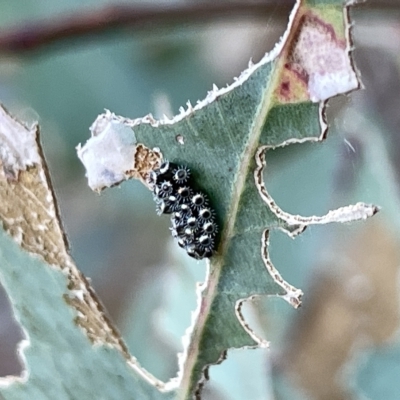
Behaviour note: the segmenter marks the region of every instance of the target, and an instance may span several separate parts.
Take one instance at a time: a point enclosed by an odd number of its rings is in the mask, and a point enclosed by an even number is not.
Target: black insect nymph
[[[216,236],[218,230],[218,226],[215,217],[216,215],[209,202],[208,196],[199,190],[192,177],[189,168],[168,161],[164,161],[159,168],[150,172],[149,179],[149,183],[153,191],[154,199],[157,204],[157,210],[158,214],[171,214],[172,232],[173,237],[178,240],[178,245],[186,250],[188,255],[198,260],[211,257],[215,251],[217,243]]]

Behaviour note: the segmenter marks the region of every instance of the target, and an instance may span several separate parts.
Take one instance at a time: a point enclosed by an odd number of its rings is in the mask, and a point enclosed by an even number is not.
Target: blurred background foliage
[[[296,311],[279,298],[259,298],[245,306],[245,314],[258,334],[271,341],[271,350],[231,350],[225,362],[210,369],[211,380],[206,386],[205,399],[400,399],[399,290],[399,250],[400,104],[400,4],[396,1],[377,1],[355,7],[351,12],[354,22],[355,58],[365,89],[330,100],[328,105],[329,137],[323,144],[295,145],[269,152],[265,181],[276,201],[284,210],[304,215],[322,214],[330,209],[361,200],[382,205],[382,211],[370,221],[348,225],[313,226],[294,241],[277,231],[271,235],[271,259],[285,279],[305,292],[303,307]],[[98,196],[87,188],[83,167],[76,156],[75,145],[88,139],[90,124],[104,108],[133,119],[151,112],[157,117],[175,114],[189,99],[193,104],[204,97],[213,84],[225,86],[246,67],[250,58],[256,61],[271,48],[284,31],[288,15],[288,1],[273,0],[268,18],[238,16],[199,23],[195,21],[166,26],[149,25],[138,31],[128,27],[90,38],[57,43],[37,51],[0,52],[0,101],[15,115],[28,122],[39,120],[43,145],[74,259],[92,284],[120,329],[132,352],[144,366],[161,379],[173,377],[177,370],[176,353],[181,350],[181,336],[189,325],[196,302],[196,282],[204,279],[205,265],[189,260],[171,243],[167,220],[156,216],[151,195],[139,182],[129,181]],[[106,0],[22,0],[16,1],[0,0],[0,34],[44,19],[56,23],[58,18],[97,10],[114,3]],[[0,297],[0,375],[19,374],[22,367],[15,353],[17,343],[23,336],[13,319],[6,295],[2,290]],[[127,1],[123,4],[136,5],[194,4],[195,1]]]

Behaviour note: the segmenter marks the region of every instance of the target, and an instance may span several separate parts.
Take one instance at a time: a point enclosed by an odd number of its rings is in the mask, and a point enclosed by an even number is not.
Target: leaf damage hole
[[[270,357],[271,357],[269,349],[263,348],[257,348],[253,349],[231,349],[226,352],[223,362],[213,365],[209,367],[209,380],[205,382],[203,391],[201,394],[201,400],[212,400],[217,398],[230,399],[266,399],[271,398],[270,389],[266,376],[266,368],[269,369]],[[240,382],[240,385],[234,385],[235,381]]]
[[[166,383],[162,385],[162,390],[167,390],[175,385],[177,375],[186,356],[185,351],[195,316],[198,312],[199,282],[205,281],[206,269],[206,262],[192,259],[168,237],[164,256],[159,255],[159,260],[155,262],[154,267],[148,269],[140,279],[140,284],[135,284],[134,297],[129,301],[130,305],[124,313],[123,319],[119,318],[119,326],[130,352],[137,360],[140,365],[159,380]],[[165,237],[161,237],[158,242],[165,242]],[[153,233],[152,237],[153,241],[155,237]],[[147,251],[153,251],[149,247]]]
[[[310,143],[298,144],[266,151],[265,155],[263,177],[265,184],[270,196],[273,198],[280,208],[292,214],[309,215],[315,213],[323,213],[324,199],[328,199],[332,194],[332,178],[335,173],[335,166],[333,163],[339,157],[335,154],[337,139],[329,136],[324,145],[316,146]],[[330,144],[333,145],[328,149]]]
[[[301,290],[294,287],[284,280],[278,271],[271,262],[268,251],[269,241],[269,230],[265,229],[263,233],[261,241],[261,247],[262,257],[266,267],[268,271],[278,285],[284,289],[286,293],[280,297],[284,299],[295,308],[298,308],[301,304],[301,300],[303,293]]]
[[[284,221],[290,226],[299,226],[293,233],[285,229],[289,236],[293,237],[302,232],[304,228],[310,225],[316,225],[337,222],[341,223],[360,220],[364,220],[374,215],[379,211],[379,207],[372,204],[359,203],[342,207],[328,211],[325,215],[319,216],[314,215],[307,217],[289,213],[279,207],[267,190],[264,180],[266,165],[266,151],[272,149],[268,146],[260,146],[256,153],[255,157],[257,165],[254,172],[254,177],[256,186],[262,199],[274,214],[280,219]],[[309,185],[308,192],[315,198],[319,197],[314,195],[316,191]],[[293,175],[293,164],[285,167],[291,166],[290,174]],[[304,185],[300,185],[299,188],[304,191]],[[318,164],[315,168],[319,172],[320,168]],[[314,200],[307,203],[314,204]],[[300,170],[299,165],[296,170]],[[312,155],[315,156],[315,150]],[[328,184],[324,182],[325,187]],[[281,178],[278,182],[282,182]],[[297,181],[294,185],[298,185]],[[330,176],[334,175],[331,172]]]

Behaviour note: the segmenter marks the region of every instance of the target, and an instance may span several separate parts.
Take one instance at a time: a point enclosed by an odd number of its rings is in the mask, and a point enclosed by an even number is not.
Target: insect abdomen
[[[159,168],[150,173],[149,181],[151,185],[159,214],[171,214],[172,229],[171,229],[173,237],[178,241],[179,246],[185,249],[188,255],[198,260],[211,257],[215,251],[216,245],[216,235],[218,231],[218,227],[215,218],[215,212],[210,206],[208,196],[197,189],[190,174],[190,170],[187,167],[165,161]]]

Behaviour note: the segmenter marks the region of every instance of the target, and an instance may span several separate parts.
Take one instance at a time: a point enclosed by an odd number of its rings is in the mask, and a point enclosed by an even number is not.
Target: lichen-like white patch
[[[315,101],[325,100],[336,95],[348,92],[358,87],[358,81],[353,70],[339,70],[328,73],[319,73],[317,72],[310,75],[309,83],[308,87],[311,101]],[[348,62],[346,66],[351,66]],[[342,61],[346,61],[344,57]]]
[[[358,88],[359,82],[351,62],[349,39],[345,43],[338,40],[332,28],[316,17],[308,16],[305,20],[301,29],[294,48],[293,55],[295,62],[308,75],[308,90],[311,101],[316,102],[325,100],[335,95],[345,93]]]
[[[6,110],[0,105],[0,160],[4,173],[11,178],[11,177],[16,178],[19,171],[25,170],[30,166],[41,163],[36,142],[37,129],[37,125],[35,124],[30,127],[25,126],[10,116]]]
[[[110,187],[128,178],[127,172],[134,169],[134,157],[136,150],[136,139],[134,133],[128,124],[121,123],[121,119],[116,118],[113,113],[106,111],[106,113],[99,116],[90,128],[92,137],[86,143],[83,147],[79,144],[77,147],[78,156],[86,168],[86,175],[88,179],[88,183],[91,189],[98,191],[105,187]]]

